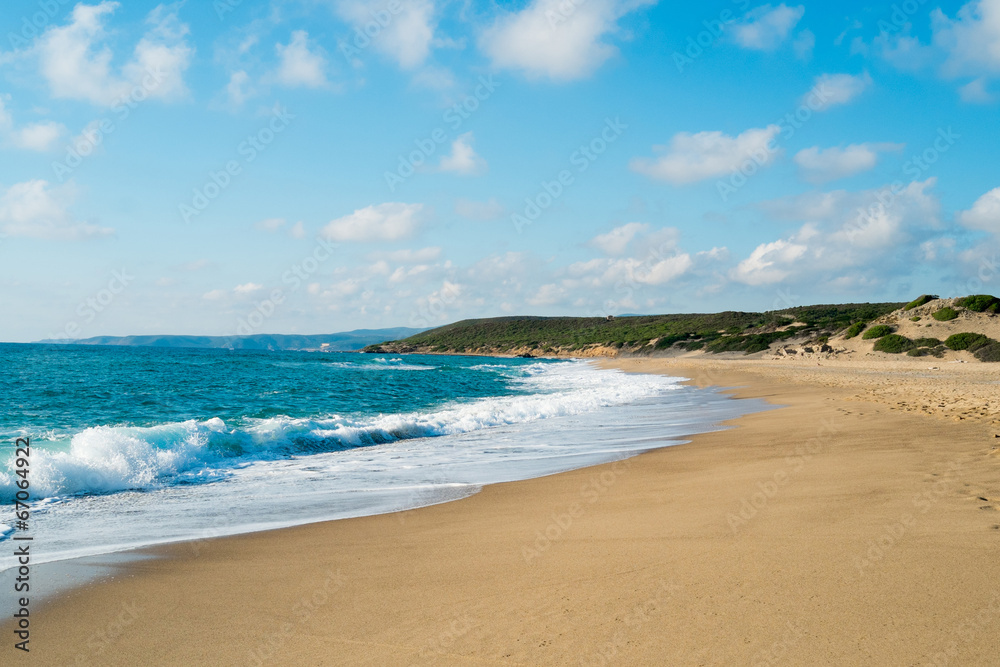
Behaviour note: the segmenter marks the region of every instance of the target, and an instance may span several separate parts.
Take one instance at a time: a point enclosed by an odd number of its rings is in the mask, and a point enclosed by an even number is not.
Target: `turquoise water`
[[[534,477],[622,458],[646,450],[682,442],[685,436],[717,428],[718,423],[761,406],[679,384],[678,378],[600,370],[585,362],[459,357],[65,346],[0,345],[0,367],[5,383],[0,396],[0,541],[11,537],[14,525],[14,444],[17,437],[31,437],[31,526],[37,559],[47,561],[114,552],[133,547],[398,510],[464,497],[489,483]],[[0,556],[0,571],[11,564]]]

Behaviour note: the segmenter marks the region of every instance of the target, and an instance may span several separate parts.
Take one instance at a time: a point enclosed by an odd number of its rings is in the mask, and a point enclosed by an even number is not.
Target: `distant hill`
[[[575,357],[710,354],[723,353],[813,359],[838,357],[869,358],[932,357],[949,361],[1000,362],[1000,297],[980,294],[951,299],[926,294],[909,303],[871,303],[804,306],[762,313],[726,311],[721,313],[626,316],[603,318],[514,316],[464,321],[425,331],[405,339],[371,345],[363,350],[372,353],[421,353]]]
[[[407,338],[365,348],[369,352],[391,352],[456,353],[549,356],[606,356],[663,353],[671,349],[676,351],[737,352],[750,354],[768,349],[772,343],[805,336],[817,337],[845,329],[855,322],[868,322],[901,308],[904,303],[865,303],[804,306],[762,313],[729,311],[711,314],[682,314],[627,316],[607,318],[517,316],[463,321],[426,331]]]
[[[47,339],[36,342],[40,344],[66,344],[87,345],[217,349],[309,351],[323,350],[334,351],[356,351],[372,344],[387,340],[405,338],[419,333],[425,330],[403,327],[381,329],[362,329],[339,333],[312,335],[278,334],[259,334],[247,336],[194,336],[172,335],[100,336],[83,339]]]

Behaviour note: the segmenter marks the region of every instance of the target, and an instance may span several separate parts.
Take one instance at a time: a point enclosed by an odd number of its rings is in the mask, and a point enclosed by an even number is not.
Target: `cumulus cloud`
[[[137,89],[141,89],[148,98],[175,99],[188,94],[183,77],[195,50],[186,42],[188,27],[179,21],[176,6],[158,6],[149,13],[146,20],[149,28],[134,48],[131,58],[117,72],[112,65],[114,54],[104,40],[107,35],[105,24],[108,18],[120,5],[116,2],[105,1],[96,5],[76,4],[66,25],[49,27],[38,39],[35,46],[41,73],[54,97],[89,101],[95,105],[110,106],[123,99]]]
[[[424,209],[423,204],[383,203],[356,210],[352,213],[332,221],[326,225],[322,231],[323,237],[336,241],[391,241],[409,237],[415,232]]]
[[[743,48],[765,51],[772,51],[780,47],[805,13],[804,6],[789,7],[784,4],[780,4],[776,7],[766,4],[749,11],[739,23],[734,24],[731,28],[734,41]]]
[[[944,74],[955,76],[985,73],[1000,74],[1000,0],[976,0],[963,6],[954,19],[950,18],[939,8],[934,9],[931,14],[934,45],[945,52],[946,58],[943,64]]]
[[[622,16],[656,0],[589,0],[585,2],[567,2],[563,0],[533,0],[520,11],[504,14],[480,36],[479,47],[490,59],[496,67],[523,71],[528,77],[568,80],[584,78],[617,53],[617,49],[605,41],[605,37],[618,29],[617,22]]]
[[[987,231],[996,234],[1000,234],[1000,186],[981,196],[973,205],[971,209],[961,212],[958,216],[959,223],[968,228]]]
[[[752,128],[734,137],[718,131],[708,131],[691,134],[682,132],[673,137],[669,146],[655,146],[654,150],[661,154],[654,159],[636,158],[631,161],[630,169],[654,179],[665,181],[675,185],[682,185],[729,174],[739,169],[742,164],[751,159],[761,166],[771,163],[776,153],[771,144],[780,132],[779,125],[771,125],[765,128]]]
[[[505,210],[503,206],[494,198],[484,202],[458,198],[454,206],[456,214],[469,220],[482,221],[494,220],[502,216]]]
[[[52,121],[43,121],[17,127],[11,114],[6,108],[7,97],[0,95],[0,137],[4,142],[17,148],[41,152],[45,152],[51,149],[64,133],[66,129],[63,125]]]
[[[336,12],[354,27],[363,31],[370,23],[379,26],[379,30],[371,39],[372,47],[396,61],[403,69],[413,69],[423,64],[429,56],[432,47],[436,43],[434,35],[435,31],[434,4],[432,0],[409,0],[396,5],[400,10],[390,13],[384,0],[341,0],[336,3]],[[373,19],[374,14],[388,17],[386,26],[382,26]]]
[[[320,48],[311,45],[308,34],[305,30],[297,30],[292,33],[288,44],[276,43],[275,48],[278,58],[278,66],[269,79],[280,85],[291,87],[321,88],[329,85],[325,73],[327,65],[326,59]]]
[[[846,285],[857,279],[875,281],[898,273],[900,267],[923,257],[921,246],[932,237],[939,235],[939,202],[929,191],[936,181],[932,178],[894,190],[889,187],[859,192],[840,191],[807,194],[769,202],[763,207],[773,218],[799,222],[801,227],[789,236],[760,244],[729,273],[730,280],[756,286],[796,280]]]
[[[473,132],[468,132],[459,136],[453,141],[450,154],[442,156],[438,169],[443,172],[450,172],[462,175],[476,175],[484,173],[488,168],[485,160],[477,154],[472,146],[473,138]]]
[[[823,74],[815,79],[813,88],[803,98],[802,103],[818,111],[824,111],[837,105],[848,104],[870,87],[872,83],[872,77],[866,72],[860,75],[840,74]]]
[[[648,232],[650,225],[643,223],[628,223],[612,230],[605,234],[595,236],[588,244],[608,255],[616,256],[624,254],[628,246],[638,234]]]
[[[980,77],[959,88],[960,99],[965,102],[975,104],[990,104],[996,101],[996,96],[988,90],[986,77]]]
[[[0,232],[11,237],[26,237],[51,240],[78,240],[108,236],[115,232],[111,229],[77,221],[68,210],[73,198],[73,189],[69,186],[52,187],[46,180],[33,180],[13,185],[5,190],[0,190]]]
[[[801,170],[804,178],[809,182],[822,183],[842,178],[869,170],[876,166],[879,152],[901,150],[905,147],[901,144],[881,143],[851,144],[845,147],[834,147],[823,149],[815,146],[801,150],[794,156],[794,160]]]

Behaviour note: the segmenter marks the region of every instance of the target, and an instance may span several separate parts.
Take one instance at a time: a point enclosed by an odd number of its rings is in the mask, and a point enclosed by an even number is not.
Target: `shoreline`
[[[654,664],[663,660],[720,664],[753,658],[807,662],[822,646],[838,665],[921,659],[945,644],[930,641],[983,608],[991,621],[958,647],[961,663],[999,653],[1000,604],[988,597],[1000,577],[998,467],[988,420],[955,423],[859,400],[842,387],[774,381],[730,361],[601,360],[627,371],[665,372],[729,387],[735,397],[759,397],[788,407],[744,415],[728,430],[695,435],[685,447],[663,447],[623,461],[522,481],[491,485],[464,499],[400,513],[341,520],[199,542],[198,554],[182,543],[154,549],[167,559],[133,564],[114,581],[88,585],[44,606],[31,642],[47,658],[70,664],[81,654],[85,664],[126,664],[158,656],[157,664],[245,664],[256,656],[264,663],[371,664],[580,664],[580,660]],[[866,541],[884,542],[886,533],[893,542],[863,568]],[[891,617],[892,633],[876,622],[860,632],[859,620],[877,621],[879,610]],[[926,514],[911,503],[913,492],[930,492]],[[741,523],[730,518],[760,500],[765,501]],[[824,417],[836,426],[821,432]]]

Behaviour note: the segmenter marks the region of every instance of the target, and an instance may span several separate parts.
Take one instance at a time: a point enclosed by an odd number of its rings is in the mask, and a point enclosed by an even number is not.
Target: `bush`
[[[930,352],[929,348],[923,347],[908,350],[906,354],[913,357],[920,357],[927,356]]]
[[[919,338],[914,340],[914,344],[920,347],[933,347],[941,345],[941,340],[934,338]]]
[[[911,321],[916,322],[920,321],[922,318],[919,316],[914,316],[910,318]]]
[[[974,355],[980,362],[1000,362],[1000,342],[990,340],[990,343],[979,348],[975,351]]]
[[[915,300],[909,303],[904,307],[904,312],[920,306],[924,305],[929,302],[940,298],[936,295],[926,295],[922,295]]]
[[[880,338],[892,334],[895,329],[889,325],[876,325],[865,331],[862,337],[864,339],[869,339]]]
[[[958,312],[949,307],[944,307],[931,314],[933,318],[939,321],[949,321],[954,319],[958,316]]]
[[[984,312],[997,313],[1000,308],[1000,299],[991,295],[972,295],[956,300],[955,305],[966,308],[975,312]]]
[[[914,342],[904,336],[896,334],[887,334],[879,339],[874,346],[875,351],[883,352],[893,354],[898,354],[903,352],[907,352],[915,347]]]
[[[845,339],[849,339],[855,337],[863,331],[866,325],[866,322],[855,322],[848,328],[845,334]]]
[[[965,350],[974,351],[987,345],[994,341],[983,334],[965,332],[952,335],[943,344],[950,349],[958,351]]]

